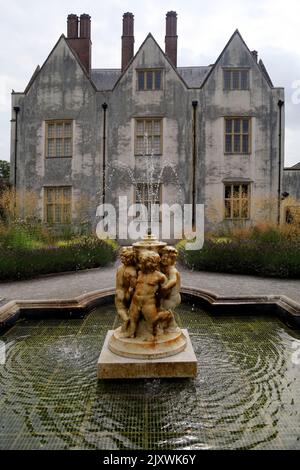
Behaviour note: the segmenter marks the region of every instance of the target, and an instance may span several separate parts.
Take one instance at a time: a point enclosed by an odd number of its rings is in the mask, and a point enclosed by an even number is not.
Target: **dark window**
[[[225,184],[224,203],[225,219],[248,219],[250,216],[250,186],[247,182],[247,184]]]
[[[224,89],[227,90],[248,90],[249,88],[249,70],[247,69],[226,69],[224,70],[223,71],[223,81]]]
[[[146,69],[148,70],[138,71],[138,90],[141,91],[161,90],[162,88],[162,72],[163,71],[154,69],[156,70]]]

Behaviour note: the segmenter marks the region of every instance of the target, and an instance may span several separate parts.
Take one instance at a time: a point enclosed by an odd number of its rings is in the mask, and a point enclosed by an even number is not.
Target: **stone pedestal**
[[[97,375],[98,379],[129,379],[152,378],[194,378],[197,374],[197,360],[187,330],[183,328],[182,333],[186,340],[186,345],[184,350],[174,355],[167,357],[162,357],[154,359],[139,359],[132,357],[123,357],[114,353],[109,349],[108,344],[114,332],[113,330],[108,331],[97,365]]]

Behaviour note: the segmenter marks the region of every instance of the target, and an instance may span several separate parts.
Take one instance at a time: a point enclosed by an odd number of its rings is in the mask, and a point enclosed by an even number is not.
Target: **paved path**
[[[70,299],[89,292],[114,287],[115,279],[115,265],[109,267],[82,271],[75,273],[70,273],[47,276],[31,280],[14,282],[0,283],[0,307],[12,300],[65,299]],[[268,278],[262,278],[251,276],[225,274],[206,272],[193,272],[180,268],[182,275],[182,285],[193,288],[194,287],[209,291],[222,296],[273,295],[284,295],[300,304],[300,280],[284,280]]]

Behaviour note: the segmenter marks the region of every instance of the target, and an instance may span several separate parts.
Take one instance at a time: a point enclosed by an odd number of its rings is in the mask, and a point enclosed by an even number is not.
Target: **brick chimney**
[[[123,24],[122,47],[122,72],[125,70],[132,59],[134,55],[134,15],[128,12],[123,14]]]
[[[178,40],[177,31],[177,13],[174,11],[169,11],[166,16],[166,25],[165,48],[165,52],[169,59],[176,68],[177,66],[177,38]]]
[[[85,69],[89,76],[90,75],[91,69],[91,45],[92,47],[91,38],[91,17],[87,14],[82,14],[80,17],[80,28],[79,25],[79,20],[77,15],[71,14],[68,15],[67,28],[67,41],[70,46],[77,55],[82,65]]]

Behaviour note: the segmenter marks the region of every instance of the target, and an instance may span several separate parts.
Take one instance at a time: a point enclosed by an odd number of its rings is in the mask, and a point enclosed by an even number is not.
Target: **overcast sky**
[[[42,65],[47,56],[61,34],[66,32],[66,18],[69,13],[88,13],[92,16],[93,68],[120,68],[120,41],[123,13],[130,10],[135,16],[135,52],[150,31],[164,50],[165,15],[168,10],[176,10],[178,14],[178,66],[207,65],[214,62],[237,27],[250,49],[257,50],[264,62],[275,86],[285,86],[286,120],[285,166],[290,166],[300,161],[300,91],[300,49],[300,0],[145,0],[50,0],[0,0],[1,12],[0,31],[0,158],[9,160],[10,101],[10,90],[23,91],[37,65]]]

